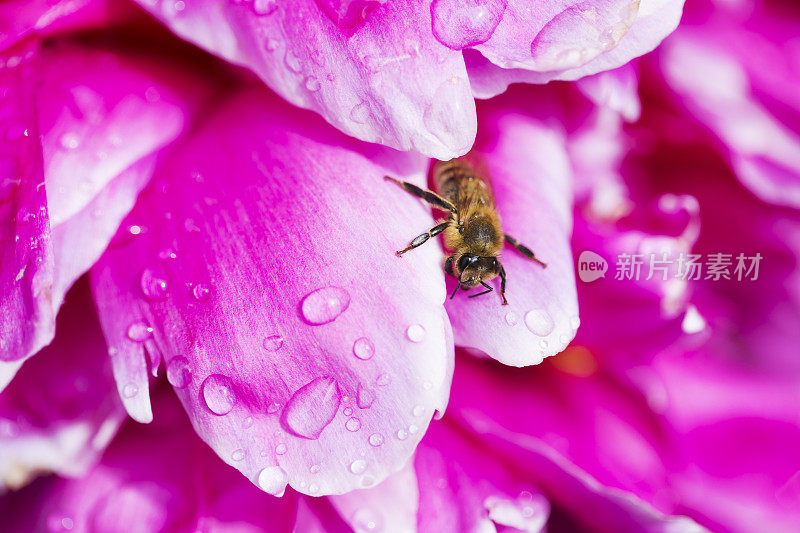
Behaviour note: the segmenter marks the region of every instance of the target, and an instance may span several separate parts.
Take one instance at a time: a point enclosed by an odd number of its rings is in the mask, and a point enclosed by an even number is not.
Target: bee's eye
[[[458,264],[458,268],[460,272],[462,272],[471,266],[478,258],[475,254],[464,254],[459,260]]]

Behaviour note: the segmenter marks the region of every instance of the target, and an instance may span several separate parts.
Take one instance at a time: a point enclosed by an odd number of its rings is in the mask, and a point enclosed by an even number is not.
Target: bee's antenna
[[[455,295],[460,287],[460,283],[457,283],[456,287],[455,288],[450,297],[450,299],[453,299]]]

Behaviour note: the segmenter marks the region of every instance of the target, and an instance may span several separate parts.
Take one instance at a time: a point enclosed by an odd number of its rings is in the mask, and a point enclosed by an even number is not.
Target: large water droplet
[[[282,424],[295,435],[309,439],[317,439],[322,431],[334,418],[341,402],[341,397],[336,381],[331,377],[321,377],[315,379],[296,391],[287,403],[282,414]]]
[[[432,25],[434,36],[443,44],[452,49],[458,50],[485,42],[491,37],[503,16],[506,6],[506,0],[434,0],[431,7],[432,17]]]
[[[189,362],[183,357],[178,356],[173,358],[167,363],[166,370],[167,381],[175,388],[182,389],[188,386],[191,381],[191,370],[189,366]]]
[[[425,411],[425,407],[421,405],[416,405],[412,410],[412,412],[413,416],[418,417],[422,416],[423,415]]]
[[[367,360],[371,358],[374,354],[375,350],[374,346],[372,342],[369,338],[365,337],[361,337],[354,342],[353,348],[353,352],[356,357],[363,360]]]
[[[128,338],[136,342],[144,342],[152,337],[153,328],[149,326],[143,321],[136,321],[129,326],[127,333]]]
[[[423,341],[425,336],[426,331],[422,325],[418,324],[413,324],[407,328],[406,334],[408,339],[413,342],[417,343]]]
[[[272,352],[279,350],[282,346],[284,341],[283,336],[275,334],[277,335],[271,335],[265,338],[263,342],[263,346],[265,350]]]
[[[545,311],[540,309],[534,309],[526,313],[524,319],[527,328],[537,336],[546,336],[552,333],[555,325],[553,320],[549,314]]]
[[[358,407],[362,409],[366,409],[370,407],[374,403],[375,397],[374,393],[369,389],[365,387],[360,383],[357,390],[356,401]]]
[[[354,474],[362,474],[366,469],[367,464],[365,460],[361,459],[352,462],[350,466],[350,471]]]
[[[201,386],[201,394],[206,405],[212,413],[222,416],[230,412],[236,403],[237,399],[230,379],[224,375],[218,374],[210,374],[203,382]]]
[[[305,297],[301,307],[303,316],[307,322],[316,325],[325,324],[333,321],[348,308],[350,301],[350,295],[346,290],[338,287],[326,287],[314,291]]]
[[[284,443],[278,443],[280,444],[276,445],[275,452],[278,455],[284,455],[288,450],[287,445]]]
[[[373,446],[373,447],[377,447],[381,446],[384,442],[384,436],[378,433],[373,433],[369,438],[368,440],[369,444]]]
[[[363,22],[374,9],[384,3],[387,0],[317,0],[317,3],[322,10],[340,29],[353,30],[362,24]]]
[[[127,383],[123,388],[123,396],[128,399],[132,398],[138,394],[139,390],[136,385],[132,383]]]
[[[151,268],[145,268],[141,274],[140,283],[141,290],[146,299],[153,301],[160,301],[166,298],[168,286],[167,280],[162,276],[158,274]]]
[[[408,437],[408,433],[404,428],[403,430],[402,428],[397,431],[396,435],[399,440],[404,440]]]
[[[268,493],[276,496],[280,496],[284,493],[286,485],[288,481],[288,475],[280,466],[269,466],[262,469],[258,474],[257,483],[262,490]]]
[[[284,62],[289,70],[294,73],[299,73],[303,70],[299,59],[291,50],[287,50],[285,54]]]
[[[346,429],[349,431],[354,432],[358,431],[361,427],[361,421],[357,418],[349,418],[345,424]]]

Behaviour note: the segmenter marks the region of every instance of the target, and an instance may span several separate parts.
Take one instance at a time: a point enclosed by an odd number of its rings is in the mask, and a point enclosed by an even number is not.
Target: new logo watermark
[[[702,254],[681,253],[676,255],[664,252],[635,254],[621,253],[615,257],[615,280],[642,280],[659,279],[665,281],[670,278],[690,281],[703,280],[718,281],[722,280],[753,281],[758,280],[760,265],[763,257],[759,252],[754,255],[720,253]],[[579,279],[584,282],[589,283],[605,277],[609,267],[608,262],[597,253],[586,250],[579,255],[577,267]]]
[[[603,257],[596,253],[588,250],[581,253],[578,260],[578,274],[581,281],[588,283],[604,277],[608,269],[608,263]]]

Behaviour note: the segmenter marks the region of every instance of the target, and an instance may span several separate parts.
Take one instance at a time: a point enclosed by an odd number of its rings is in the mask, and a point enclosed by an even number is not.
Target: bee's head
[[[478,286],[483,281],[488,281],[494,278],[498,275],[500,268],[497,258],[492,256],[480,256],[470,253],[466,253],[457,258],[453,257],[453,275],[458,278],[461,287],[465,289]]]

